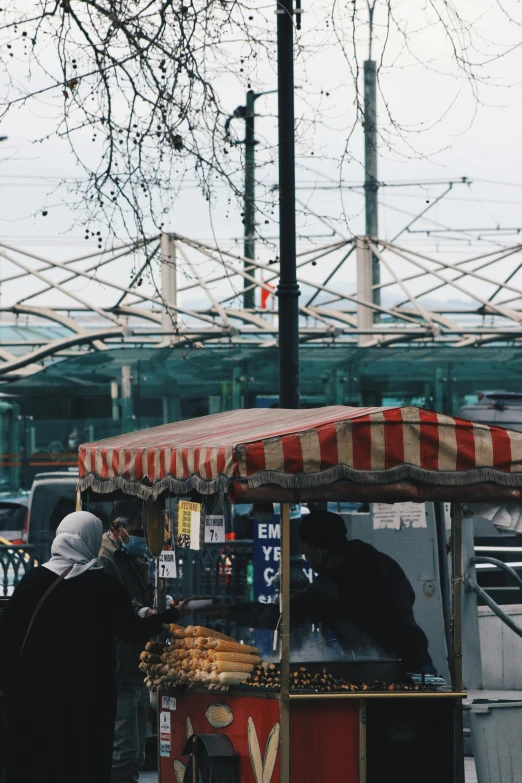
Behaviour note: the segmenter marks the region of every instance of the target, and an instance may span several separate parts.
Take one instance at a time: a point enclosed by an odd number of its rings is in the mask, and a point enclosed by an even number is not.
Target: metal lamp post
[[[245,120],[245,138],[243,142],[236,142],[245,146],[245,173],[244,196],[244,258],[255,260],[255,230],[256,216],[255,193],[255,147],[258,143],[255,138],[255,102],[259,97],[277,92],[277,90],[266,91],[257,93],[250,89],[246,95],[246,101],[245,106],[239,106],[227,120],[225,124],[225,132],[228,137],[230,122],[236,118]],[[244,281],[243,305],[244,309],[255,309],[255,286],[252,280],[245,276]],[[251,265],[246,261],[244,265],[244,271],[254,278],[255,272],[255,266]]]
[[[279,300],[279,403],[281,408],[299,408],[299,316],[298,301],[300,293],[296,275],[295,170],[294,68],[293,55],[293,19],[294,13],[293,0],[278,0],[277,7],[278,110],[279,184],[280,246],[280,275],[277,293]]]

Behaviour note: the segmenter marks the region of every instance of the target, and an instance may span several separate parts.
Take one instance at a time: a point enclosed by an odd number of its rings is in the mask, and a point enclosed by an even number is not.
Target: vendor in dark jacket
[[[346,651],[367,652],[376,648],[381,652],[401,659],[405,671],[420,673],[435,673],[429,653],[427,637],[415,621],[413,609],[415,593],[403,570],[395,560],[361,540],[347,540],[345,523],[339,515],[318,509],[303,517],[299,530],[302,554],[317,574],[316,580],[307,588],[291,599],[290,619],[293,627],[316,623],[323,623]],[[271,604],[251,604],[228,609],[232,616],[239,623],[256,627],[275,627],[279,618],[279,608]]]
[[[117,710],[115,728],[112,766],[111,783],[137,783],[145,758],[146,726],[150,703],[150,694],[144,683],[143,673],[139,670],[139,655],[144,646],[120,638],[116,647]],[[132,603],[135,614],[143,618],[153,616],[154,592],[150,584],[150,566],[144,534],[141,507],[134,501],[121,501],[115,504],[111,529],[103,535],[99,556],[105,572],[116,578],[123,587]]]

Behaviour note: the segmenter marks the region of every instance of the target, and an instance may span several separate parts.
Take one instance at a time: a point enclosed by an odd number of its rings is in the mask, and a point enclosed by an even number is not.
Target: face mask
[[[131,535],[129,537],[129,542],[125,543],[122,542],[122,546],[128,553],[133,555],[137,557],[148,557],[148,550],[145,538]]]

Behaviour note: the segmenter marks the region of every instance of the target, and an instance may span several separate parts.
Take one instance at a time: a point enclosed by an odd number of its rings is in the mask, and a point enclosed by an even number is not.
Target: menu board
[[[184,548],[188,548],[199,551],[201,542],[201,504],[187,499],[179,499],[178,503],[177,524],[177,546]]]

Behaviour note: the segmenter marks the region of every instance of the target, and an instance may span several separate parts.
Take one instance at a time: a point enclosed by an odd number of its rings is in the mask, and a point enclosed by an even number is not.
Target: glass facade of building
[[[73,466],[78,443],[164,423],[242,407],[256,408],[278,405],[277,348],[250,347],[246,345],[163,348],[122,347],[56,361],[41,372],[3,386],[2,430],[2,483],[4,488],[17,482],[28,487],[37,471]],[[356,406],[375,405],[415,405],[455,415],[461,406],[476,401],[478,392],[492,390],[522,392],[522,353],[518,347],[498,344],[475,348],[411,345],[366,349],[332,344],[303,344],[301,348],[301,405],[305,407],[340,404]]]

